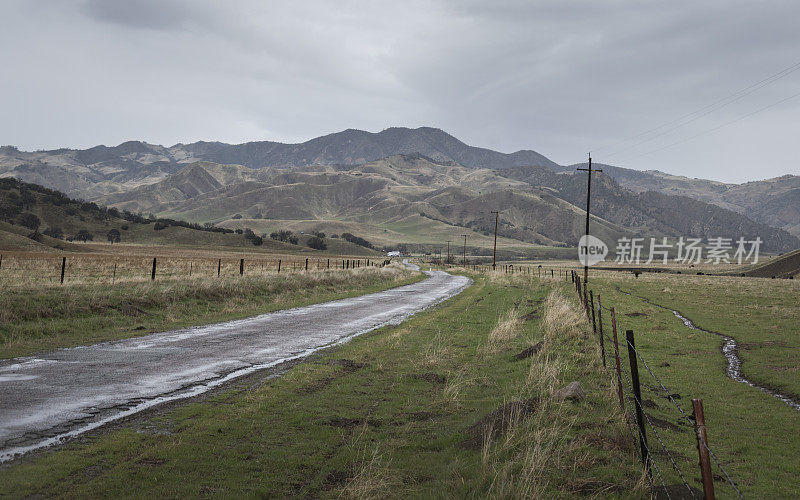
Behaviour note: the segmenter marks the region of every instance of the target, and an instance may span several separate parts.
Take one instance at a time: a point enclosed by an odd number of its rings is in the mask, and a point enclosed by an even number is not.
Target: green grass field
[[[708,333],[689,329],[669,311],[655,306],[647,301],[677,310],[701,328],[725,334],[738,340],[744,375],[758,384],[774,388],[797,399],[800,392],[800,340],[798,336],[800,284],[793,280],[654,274],[648,273],[635,278],[628,273],[593,273],[590,286],[606,306],[615,306],[621,330],[633,329],[637,348],[653,370],[669,389],[681,397],[675,400],[690,414],[692,398],[703,398],[710,442],[725,468],[746,497],[777,498],[796,497],[800,492],[796,477],[800,464],[795,436],[800,435],[800,413],[785,403],[757,389],[731,379],[726,374],[727,362],[721,351],[722,338]],[[658,430],[681,468],[690,470],[692,480],[698,479],[696,444],[689,425],[642,367],[643,398],[653,405],[647,412],[667,423]],[[677,480],[667,456],[656,457],[669,482]],[[718,496],[729,497],[735,493],[718,477]],[[623,348],[623,365],[628,366],[627,354]],[[605,329],[609,328],[609,318],[605,317]]]
[[[598,346],[587,330],[574,301],[564,300],[562,286],[521,278],[475,276],[477,283],[453,299],[399,326],[375,331],[295,366],[278,379],[263,373],[238,381],[226,389],[181,405],[159,409],[53,450],[30,455],[0,470],[0,483],[11,496],[139,496],[384,497],[538,497],[598,495],[640,496],[644,493],[640,466],[613,397],[611,380],[601,366]],[[584,401],[565,400],[553,391],[579,379],[587,395]],[[516,354],[543,341],[537,355],[515,360]]]

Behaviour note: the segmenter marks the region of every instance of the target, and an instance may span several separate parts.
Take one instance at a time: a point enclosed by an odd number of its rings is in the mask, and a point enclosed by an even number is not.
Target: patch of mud
[[[744,342],[738,343],[738,348],[746,350],[750,350],[758,348],[771,347],[787,347],[787,343],[783,341],[764,341],[762,342]]]
[[[296,391],[301,394],[311,394],[319,391],[327,387],[340,377],[353,373],[368,366],[367,364],[347,359],[338,359],[329,361],[323,364],[339,368],[334,374],[317,379]]]
[[[514,360],[520,360],[528,358],[538,353],[543,347],[543,341],[541,341],[536,344],[530,346],[514,356]]]
[[[595,448],[612,451],[613,450],[627,450],[631,449],[631,442],[629,436],[623,435],[607,435],[601,431],[586,435],[584,438],[585,442]]]
[[[539,406],[539,398],[534,398],[518,401],[513,401],[505,404],[483,417],[477,422],[468,428],[466,432],[467,437],[463,442],[464,445],[471,448],[479,448],[483,446],[485,436],[490,435],[494,439],[510,430],[517,423],[533,414]]]
[[[680,426],[666,420],[661,419],[652,415],[652,414],[647,413],[647,420],[654,426],[659,428],[673,431],[678,432],[682,430]]]
[[[364,418],[351,418],[338,416],[334,416],[324,421],[323,423],[329,426],[349,429],[362,426],[366,424],[372,427],[380,427],[382,424],[381,420]]]
[[[540,319],[541,318],[541,314],[539,310],[534,310],[524,315],[521,319],[526,322],[529,321],[536,319]]]
[[[442,375],[432,372],[427,373],[417,374],[412,374],[411,377],[418,380],[423,380],[430,383],[435,384],[446,384],[446,377]]]

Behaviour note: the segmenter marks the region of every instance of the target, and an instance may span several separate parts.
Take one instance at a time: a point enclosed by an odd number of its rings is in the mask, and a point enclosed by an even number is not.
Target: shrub
[[[326,250],[327,246],[324,240],[317,236],[312,236],[307,242],[307,246],[313,249],[320,250]]]
[[[355,244],[361,246],[368,248],[372,248],[372,244],[368,241],[362,238],[356,236],[350,233],[342,233],[341,237],[347,241]]]
[[[164,222],[162,221],[157,221],[154,225],[154,230],[159,231],[164,229],[169,226]]]
[[[38,230],[41,223],[40,219],[34,214],[30,213],[21,213],[17,219],[17,223],[29,229]]]
[[[263,238],[260,236],[254,236],[251,240],[254,246],[261,246],[263,243]]]
[[[237,213],[238,214],[236,214],[231,218],[234,219],[242,219],[243,217],[242,215]]]
[[[82,241],[85,243],[88,241],[93,241],[93,234],[89,232],[89,231],[85,229],[80,229],[73,239],[77,240]]]
[[[316,231],[311,233],[314,236],[323,239],[326,237],[326,234],[323,232]]]
[[[241,229],[236,229],[235,232],[237,234],[243,234],[243,230]]]
[[[112,243],[117,243],[121,241],[121,238],[119,230],[112,228],[112,229],[108,231],[107,236],[108,241]]]
[[[287,241],[291,244],[296,245],[298,244],[298,237],[294,235],[293,235],[289,237]]]
[[[278,230],[270,234],[271,239],[279,241],[288,242],[292,236],[292,232],[288,230]]]
[[[127,224],[123,224],[121,227],[122,230],[126,230],[126,232],[129,228],[129,225]]]

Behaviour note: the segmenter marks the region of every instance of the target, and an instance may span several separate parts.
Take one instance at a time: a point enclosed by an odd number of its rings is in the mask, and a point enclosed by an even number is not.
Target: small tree
[[[108,231],[107,236],[108,241],[112,243],[118,243],[121,241],[121,237],[120,232],[116,228],[112,228],[112,229]]]
[[[255,235],[251,240],[252,243],[256,246],[261,246],[263,243],[263,238],[260,236]]]
[[[154,230],[159,231],[164,229],[167,227],[168,227],[166,223],[162,221],[157,221],[154,225]]]
[[[323,239],[317,236],[312,236],[307,242],[307,246],[313,249],[320,250],[327,250],[327,245]]]
[[[85,229],[80,229],[73,239],[77,240],[82,241],[85,243],[88,241],[93,241],[93,236],[89,231]]]
[[[23,213],[18,216],[17,222],[21,225],[32,230],[37,231],[41,223],[40,219],[35,215],[31,213]]]

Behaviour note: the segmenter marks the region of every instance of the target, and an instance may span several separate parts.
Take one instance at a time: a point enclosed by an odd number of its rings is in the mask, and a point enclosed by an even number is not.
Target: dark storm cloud
[[[351,127],[375,131],[394,125],[439,127],[472,144],[508,152],[524,148],[535,149],[561,163],[580,162],[591,149],[599,161],[640,169],[654,168],[679,174],[738,180],[799,172],[792,149],[800,99],[787,102],[732,125],[656,153],[651,151],[692,137],[800,91],[800,71],[671,133],[639,145],[631,137],[702,107],[800,61],[795,24],[800,8],[796,2],[512,1],[305,2],[138,0],[125,2],[90,0],[40,3],[12,2],[3,7],[8,28],[1,33],[4,58],[18,78],[5,80],[0,102],[8,112],[0,127],[1,142],[17,144],[25,148],[92,145],[134,138],[160,143],[185,142],[201,139],[239,142],[264,139],[298,141]]]

